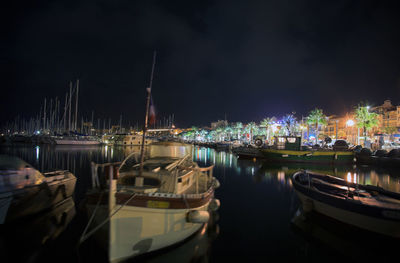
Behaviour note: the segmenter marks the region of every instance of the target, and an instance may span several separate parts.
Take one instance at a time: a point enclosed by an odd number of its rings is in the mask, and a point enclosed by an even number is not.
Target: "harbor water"
[[[337,176],[349,181],[364,184],[376,185],[395,192],[400,192],[400,171],[364,166],[319,166],[270,164],[257,160],[241,160],[231,153],[207,148],[193,147],[193,158],[201,166],[215,165],[214,175],[222,185],[216,191],[216,196],[221,202],[221,206],[208,225],[193,237],[171,248],[130,260],[134,262],[222,262],[239,261],[264,262],[271,261],[290,262],[329,262],[363,260],[378,256],[381,260],[394,258],[400,244],[398,240],[387,240],[333,221],[323,217],[305,218],[300,210],[300,203],[292,186],[290,178],[299,168]],[[91,186],[90,162],[102,163],[122,160],[131,152],[138,151],[139,147],[84,146],[15,145],[0,147],[0,153],[19,157],[43,172],[59,169],[70,170],[77,178],[75,192],[73,198],[68,205],[75,207],[67,226],[57,229],[47,227],[48,214],[16,225],[2,226],[0,240],[1,262],[107,262],[106,252],[91,238],[78,246],[78,241],[88,221],[83,202],[86,192]]]

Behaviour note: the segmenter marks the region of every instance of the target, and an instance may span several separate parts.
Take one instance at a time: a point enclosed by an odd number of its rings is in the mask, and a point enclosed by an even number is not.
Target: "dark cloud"
[[[81,82],[80,109],[89,117],[92,109],[99,118],[111,117],[117,121],[120,114],[133,123],[143,120],[145,89],[149,82],[153,49],[157,49],[158,55],[153,90],[154,101],[161,116],[175,113],[178,124],[185,126],[205,124],[227,115],[229,120],[242,121],[258,120],[267,115],[281,116],[294,110],[300,116],[317,106],[329,113],[343,113],[363,99],[378,104],[388,97],[396,104],[400,103],[399,82],[399,6],[395,3],[375,1],[201,1],[194,3],[190,1],[55,1],[21,4],[4,8],[1,51],[2,87],[1,122],[19,115],[33,116],[39,109],[44,97],[64,96],[70,81],[79,78]]]

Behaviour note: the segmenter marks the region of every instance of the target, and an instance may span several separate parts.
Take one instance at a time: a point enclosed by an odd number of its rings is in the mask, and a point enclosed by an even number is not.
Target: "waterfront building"
[[[379,127],[375,130],[382,133],[390,134],[397,133],[400,126],[400,106],[393,106],[390,100],[385,100],[383,104],[379,106],[373,107],[372,106],[371,110],[379,115]]]

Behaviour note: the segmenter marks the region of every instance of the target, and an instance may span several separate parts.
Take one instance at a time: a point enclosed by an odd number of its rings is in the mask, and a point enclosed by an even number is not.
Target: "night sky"
[[[93,109],[96,119],[111,117],[116,124],[122,112],[124,123],[143,123],[145,106],[145,89],[149,83],[153,51],[158,51],[153,87],[153,100],[159,117],[175,114],[176,124],[182,127],[208,125],[212,121],[227,117],[228,121],[258,121],[267,116],[280,116],[293,112],[300,117],[316,107],[322,108],[325,114],[343,114],[361,101],[367,100],[373,105],[382,104],[384,99],[391,99],[393,104],[400,106],[400,1],[293,1],[280,0],[272,1],[104,1],[10,1],[0,9],[1,29],[0,55],[1,63],[1,123],[18,115],[30,117],[37,113],[45,97],[61,97],[62,103],[70,82],[80,78],[80,113],[90,118]]]

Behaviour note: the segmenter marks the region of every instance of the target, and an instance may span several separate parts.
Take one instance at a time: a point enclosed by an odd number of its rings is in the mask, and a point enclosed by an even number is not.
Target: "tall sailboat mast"
[[[75,110],[75,119],[74,130],[77,131],[78,119],[78,104],[79,88],[79,80],[78,78],[76,85],[76,93]]]
[[[153,78],[155,65],[156,59],[156,51],[154,51],[153,57],[153,61],[151,73],[150,82],[149,87],[145,90],[147,90],[146,111],[145,118],[145,124],[143,130],[142,142],[141,153],[140,168],[139,172],[139,176],[141,176],[143,171],[144,154],[145,138],[146,133],[148,126],[148,119],[150,102],[152,85]]]

